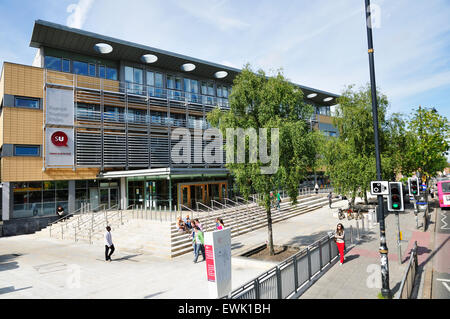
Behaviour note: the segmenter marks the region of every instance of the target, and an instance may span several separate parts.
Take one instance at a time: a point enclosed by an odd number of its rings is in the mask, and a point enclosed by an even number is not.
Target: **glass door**
[[[110,188],[109,191],[109,207],[112,207],[119,204],[119,192],[118,188]]]
[[[191,197],[190,186],[188,185],[183,185],[185,186],[181,186],[181,204],[190,208],[191,208]]]
[[[100,205],[99,200],[99,189],[95,187],[96,188],[90,188],[89,191],[89,197],[90,209],[93,210],[97,210],[99,205]]]

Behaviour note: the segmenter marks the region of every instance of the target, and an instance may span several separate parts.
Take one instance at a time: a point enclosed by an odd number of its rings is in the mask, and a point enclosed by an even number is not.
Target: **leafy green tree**
[[[343,194],[350,195],[353,204],[357,195],[363,197],[367,203],[367,192],[371,182],[376,176],[374,135],[370,85],[356,90],[349,85],[338,99],[338,103],[333,121],[339,132],[339,136],[328,141],[323,157],[327,173],[332,181],[334,188]],[[387,154],[385,127],[386,127],[386,113],[389,103],[385,95],[377,93],[378,105],[378,119],[380,126],[380,150],[382,163],[383,175],[390,175],[391,163]]]
[[[440,115],[434,108],[423,108],[420,106],[415,111],[409,123],[409,131],[417,137],[409,145],[406,150],[407,154],[411,161],[410,172],[415,171],[419,171],[427,177],[435,176],[438,171],[442,171],[447,165],[447,156],[450,148],[449,144],[450,136],[450,125],[448,119]]]
[[[256,74],[251,69],[250,65],[246,65],[234,81],[232,92],[229,98],[230,111],[224,112],[217,108],[208,114],[208,121],[215,127],[219,128],[226,139],[227,128],[240,128],[245,129],[254,128],[258,132],[259,128],[267,128],[269,135],[266,148],[270,148],[271,143],[276,137],[271,135],[271,129],[276,127],[279,131],[278,139],[279,147],[278,170],[270,174],[261,174],[261,168],[267,166],[260,159],[255,163],[249,162],[250,152],[255,151],[252,147],[248,137],[246,137],[245,153],[248,155],[244,163],[231,163],[227,162],[226,167],[230,170],[241,193],[246,197],[253,191],[261,195],[262,199],[260,204],[264,206],[267,214],[268,234],[268,246],[270,254],[274,255],[271,206],[269,193],[279,188],[285,189],[294,204],[297,200],[299,181],[305,177],[308,170],[315,166],[318,149],[319,133],[311,131],[308,121],[312,114],[314,108],[304,102],[303,92],[284,78],[283,74],[279,70],[275,76],[269,77],[260,69]],[[233,146],[227,144],[226,148],[233,147],[235,155],[237,146],[235,142]],[[261,147],[258,140],[258,147]]]

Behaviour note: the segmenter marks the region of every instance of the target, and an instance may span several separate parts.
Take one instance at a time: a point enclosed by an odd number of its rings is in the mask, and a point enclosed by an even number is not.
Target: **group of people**
[[[179,232],[190,233],[192,237],[194,253],[194,258],[193,262],[196,263],[201,252],[204,262],[205,258],[204,237],[204,232],[203,227],[199,220],[200,219],[195,219],[191,220],[188,214],[185,218],[178,217],[177,220],[176,226]],[[225,226],[223,220],[220,218],[216,218],[216,230],[222,230]]]

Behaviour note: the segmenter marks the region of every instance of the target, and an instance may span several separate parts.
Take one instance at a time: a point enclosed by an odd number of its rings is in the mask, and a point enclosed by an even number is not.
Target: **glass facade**
[[[112,80],[118,80],[118,72],[116,68],[110,67],[105,67],[105,65],[100,65],[93,63],[91,63],[63,58],[51,56],[45,56],[44,61],[44,65],[46,69],[65,72],[83,75],[88,76],[104,78]]]
[[[73,73],[81,75],[89,75],[88,72],[88,63],[84,62],[77,61],[73,61]]]
[[[56,206],[61,205],[67,213],[68,209],[68,182],[66,181],[50,182],[46,181],[44,182],[27,182],[11,183],[13,191],[13,218],[20,218],[38,216],[47,216],[56,215]]]

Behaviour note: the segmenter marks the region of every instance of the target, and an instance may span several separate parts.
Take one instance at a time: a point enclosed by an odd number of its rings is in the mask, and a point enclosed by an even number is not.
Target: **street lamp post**
[[[381,173],[381,163],[379,146],[378,117],[376,87],[374,61],[374,55],[371,24],[370,0],[365,0],[366,20],[367,28],[368,48],[371,86],[372,106],[373,119],[375,142],[376,168],[377,176],[378,180],[382,180]],[[380,231],[380,246],[379,250],[381,259],[381,267],[382,285],[381,292],[384,298],[391,298],[391,294],[389,286],[389,275],[388,254],[388,250],[386,242],[385,225],[383,202],[383,195],[377,195],[378,203],[378,207],[377,205],[379,219]]]

